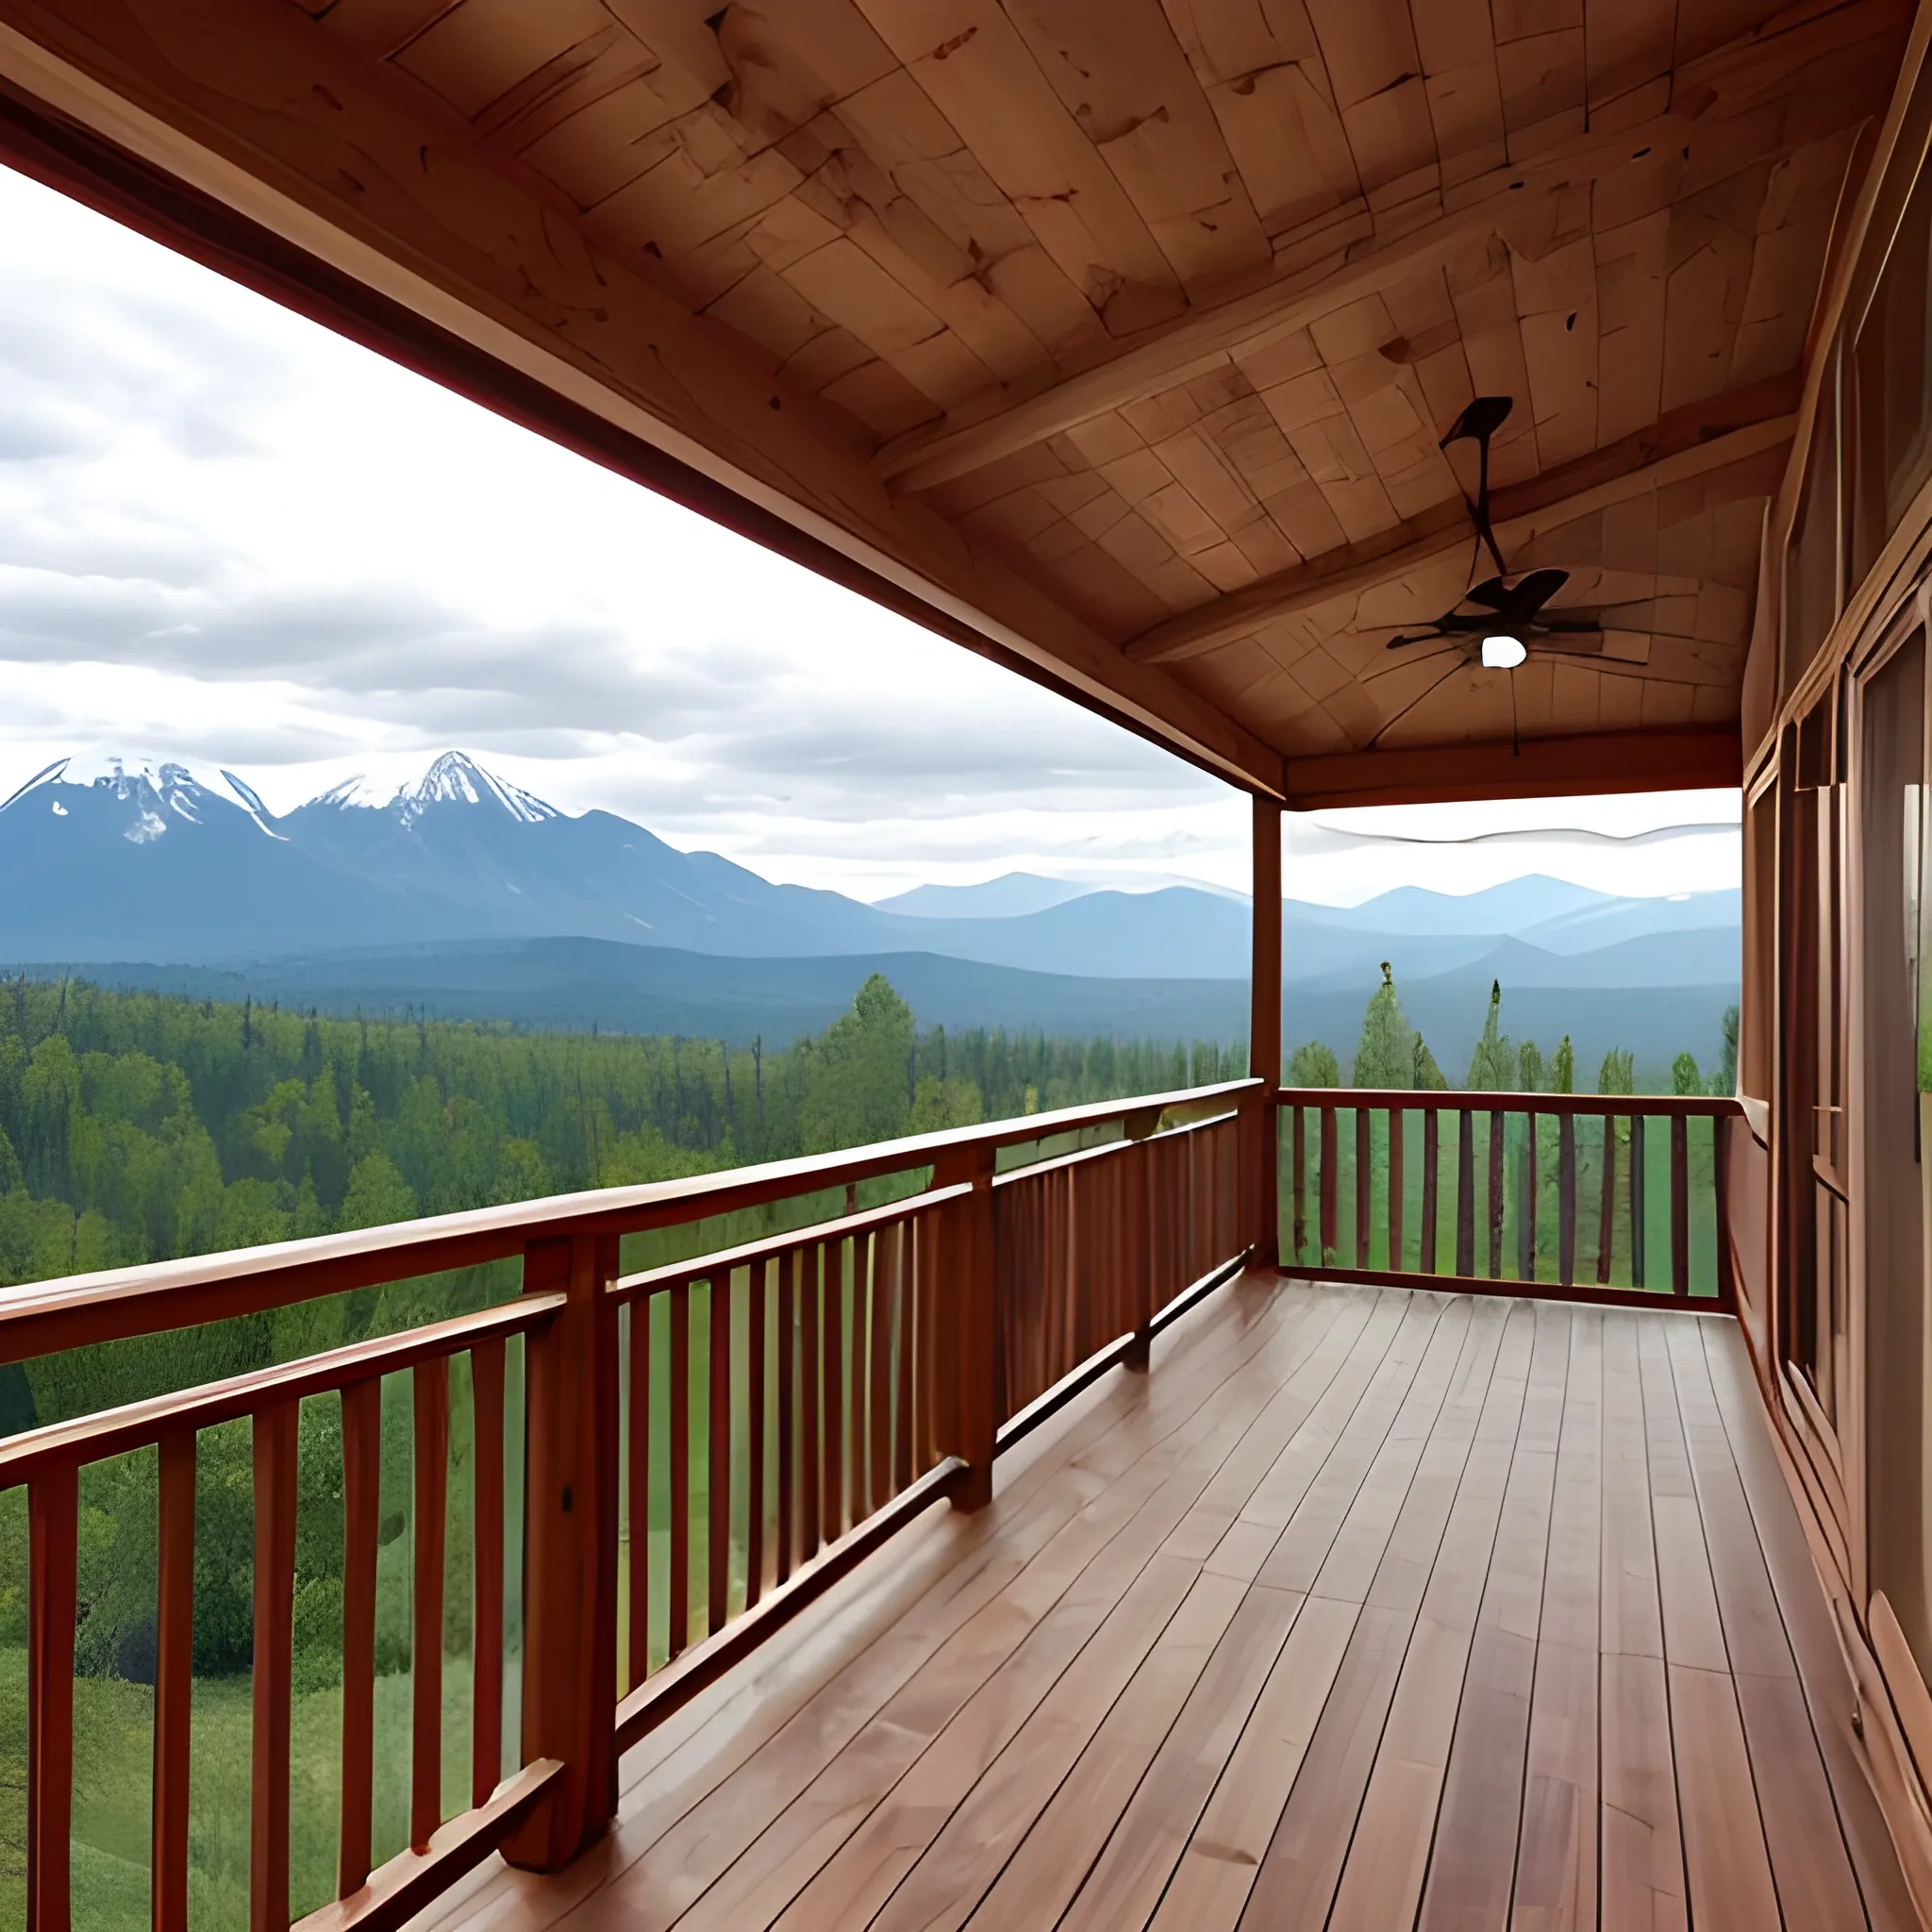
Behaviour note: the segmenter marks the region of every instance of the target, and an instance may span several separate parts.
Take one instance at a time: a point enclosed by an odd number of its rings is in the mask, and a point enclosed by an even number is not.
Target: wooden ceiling
[[[1757,589],[1761,525],[1786,460],[1814,299],[1860,129],[1885,108],[1911,15],[1904,0],[1785,6],[1739,0],[0,0],[0,149],[20,164],[1158,737],[1242,783],[1305,802],[1684,782],[1735,774],[1740,685]],[[1475,393],[1514,399],[1494,450],[1498,532],[1512,570],[1555,563],[1572,573],[1558,604],[1606,611],[1600,650],[1496,674],[1448,649],[1388,650],[1389,637],[1447,610],[1472,580],[1471,466],[1439,439]]]

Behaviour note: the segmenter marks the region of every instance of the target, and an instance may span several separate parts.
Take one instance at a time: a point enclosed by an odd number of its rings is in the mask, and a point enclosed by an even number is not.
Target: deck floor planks
[[[1174,1455],[1154,1450],[1115,1481],[998,1597],[978,1611],[758,1836],[721,1870],[709,1870],[699,1895],[664,1897],[656,1886],[639,1903],[643,1925],[675,1923],[662,1910],[675,1903],[691,1929],[771,1923],[826,1863],[924,1749],[1030,1637],[1050,1645],[1050,1676],[1059,1674],[1162,1542],[1171,1535],[1274,1391],[1265,1355],[1225,1383],[1204,1433]],[[1385,1297],[1357,1329],[1347,1317],[1336,1325],[1345,1340],[1360,1338],[1349,1355],[1380,1348],[1379,1336],[1407,1323],[1410,1312],[1403,1297]]]
[[[1417,1923],[1423,1928],[1507,1924],[1515,1870],[1551,1516],[1572,1352],[1573,1311],[1542,1303],[1539,1307],[1529,1379],[1487,1579],[1474,1634],[1439,1814],[1436,1842]]]
[[[1651,1520],[1645,1417],[1639,1362],[1639,1314],[1612,1310],[1604,1321],[1599,1716],[1600,1733],[1600,1915],[1605,1927],[1640,1926],[1650,1932],[1679,1932],[1687,1924],[1685,1876],[1671,1731],[1655,1543]]]
[[[1452,1926],[1807,1927],[1910,1924],[1903,1884],[1839,1720],[1829,1617],[1729,1322],[1363,1289],[1272,1289],[1262,1277],[1208,1301],[1159,1345],[1153,1375],[1108,1377],[1002,1461],[995,1507],[974,1519],[936,1511],[797,1620],[752,1672],[707,1692],[626,1759],[618,1828],[558,1879],[490,1869],[418,1924],[501,1932],[655,1926],[1182,1928]]]

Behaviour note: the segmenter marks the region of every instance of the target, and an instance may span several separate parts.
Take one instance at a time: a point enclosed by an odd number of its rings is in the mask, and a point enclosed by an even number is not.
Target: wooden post
[[[179,1428],[163,1437],[158,1446],[158,1555],[151,1885],[154,1932],[189,1932],[191,1738],[196,1436],[192,1428]]]
[[[1720,1307],[1734,1314],[1739,1313],[1738,1296],[1729,1230],[1730,1202],[1727,1174],[1732,1124],[1730,1117],[1720,1115],[1712,1121],[1713,1166],[1717,1280]]]
[[[558,1871],[606,1830],[616,1810],[617,1384],[616,1307],[607,1290],[619,1271],[616,1237],[579,1235],[532,1241],[525,1251],[525,1291],[567,1292],[568,1303],[526,1341],[526,1440],[523,1750],[525,1760],[554,1757],[565,1766],[546,1799],[503,1847],[508,1862],[536,1871]]]
[[[1242,1165],[1247,1179],[1244,1243],[1252,1248],[1254,1260],[1266,1267],[1279,1264],[1278,1131],[1275,1094],[1282,1074],[1281,1011],[1282,968],[1281,804],[1274,798],[1258,795],[1253,801],[1253,902],[1251,979],[1250,1072],[1267,1083],[1257,1101],[1242,1110],[1241,1128],[1249,1158]]]
[[[940,1301],[940,1346],[951,1354],[950,1364],[941,1357],[940,1374],[953,1377],[956,1395],[949,1407],[952,1441],[941,1441],[940,1453],[957,1455],[969,1465],[967,1476],[953,1495],[957,1507],[973,1511],[991,1503],[997,1427],[996,1372],[1000,1340],[992,1220],[993,1149],[976,1144],[945,1155],[935,1166],[934,1186],[972,1185],[972,1193],[942,1208],[942,1290]]]
[[[1474,1114],[1468,1108],[1458,1111],[1457,1186],[1456,1271],[1464,1279],[1474,1276],[1475,1259],[1474,1217]]]
[[[1439,1219],[1440,1113],[1432,1108],[1424,1112],[1422,1220],[1418,1266],[1421,1273],[1435,1274],[1438,1268]]]
[[[1158,1111],[1143,1110],[1127,1116],[1124,1124],[1126,1138],[1138,1145],[1125,1163],[1126,1202],[1122,1218],[1128,1251],[1124,1260],[1129,1278],[1136,1326],[1123,1365],[1131,1371],[1145,1372],[1151,1365],[1152,1319],[1156,1301],[1155,1233],[1157,1224],[1154,1190],[1158,1182],[1158,1166],[1147,1142],[1158,1128]]]

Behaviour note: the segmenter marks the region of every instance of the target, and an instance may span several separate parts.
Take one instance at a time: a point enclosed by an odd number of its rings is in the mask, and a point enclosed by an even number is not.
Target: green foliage
[[[1525,1040],[1519,1045],[1517,1081],[1519,1091],[1528,1092],[1542,1091],[1547,1070],[1541,1051],[1533,1041]]]
[[[1421,1033],[1417,1030],[1413,1041],[1413,1076],[1410,1084],[1418,1091],[1446,1091],[1449,1084]]]
[[[1414,1065],[1414,1033],[1403,1015],[1389,961],[1382,962],[1382,982],[1372,996],[1365,1012],[1359,1042],[1354,1057],[1351,1085],[1367,1089],[1392,1089],[1407,1087],[1412,1077]]]
[[[1704,1080],[1694,1057],[1687,1051],[1677,1055],[1673,1064],[1673,1093],[1680,1096],[1703,1094],[1706,1090]]]
[[[1722,1021],[1721,1056],[1719,1067],[1710,1076],[1710,1090],[1713,1094],[1731,1097],[1738,1092],[1739,1048],[1740,1025],[1740,1008],[1735,1004],[1725,1009]]]
[[[1571,1093],[1575,1091],[1574,1051],[1569,1035],[1564,1034],[1551,1063],[1550,1091],[1557,1093]]]
[[[1493,981],[1482,1033],[1474,1052],[1465,1087],[1473,1091],[1507,1091],[1518,1072],[1516,1051],[1510,1040],[1500,1032],[1501,990],[1499,981]]]
[[[835,1022],[809,1056],[801,1128],[806,1153],[823,1152],[895,1138],[906,1131],[916,1082],[912,1012],[882,975],[874,974],[858,991],[852,1010]]]
[[[1631,1052],[1612,1049],[1606,1053],[1598,1076],[1597,1092],[1604,1095],[1634,1093],[1634,1057]]]
[[[1287,1085],[1300,1088],[1340,1088],[1342,1083],[1340,1063],[1332,1049],[1318,1041],[1307,1041],[1294,1050],[1289,1061]]]

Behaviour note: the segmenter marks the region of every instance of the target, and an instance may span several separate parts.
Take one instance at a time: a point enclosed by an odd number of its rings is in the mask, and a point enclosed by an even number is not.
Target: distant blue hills
[[[1136,893],[1015,874],[971,888],[923,886],[874,906],[834,892],[774,884],[716,854],[682,852],[612,812],[566,815],[456,752],[438,758],[420,782],[384,797],[353,781],[278,817],[233,773],[208,778],[178,763],[56,763],[0,805],[0,963],[66,969],[122,983],[253,993],[334,1008],[399,1007],[528,1023],[784,1037],[825,1024],[866,971],[883,964],[926,1023],[1227,1038],[1244,1031],[1250,911],[1245,898],[1183,884]],[[1737,991],[1740,904],[1735,889],[1671,898],[1620,897],[1537,875],[1461,897],[1405,887],[1347,909],[1291,901],[1283,911],[1288,1037],[1326,1038],[1345,1056],[1383,959],[1391,960],[1410,1015],[1468,1013],[1471,1039],[1491,978],[1512,998],[1576,1015],[1596,1004],[1641,1055],[1676,1051],[1659,1029],[1707,1031]]]

